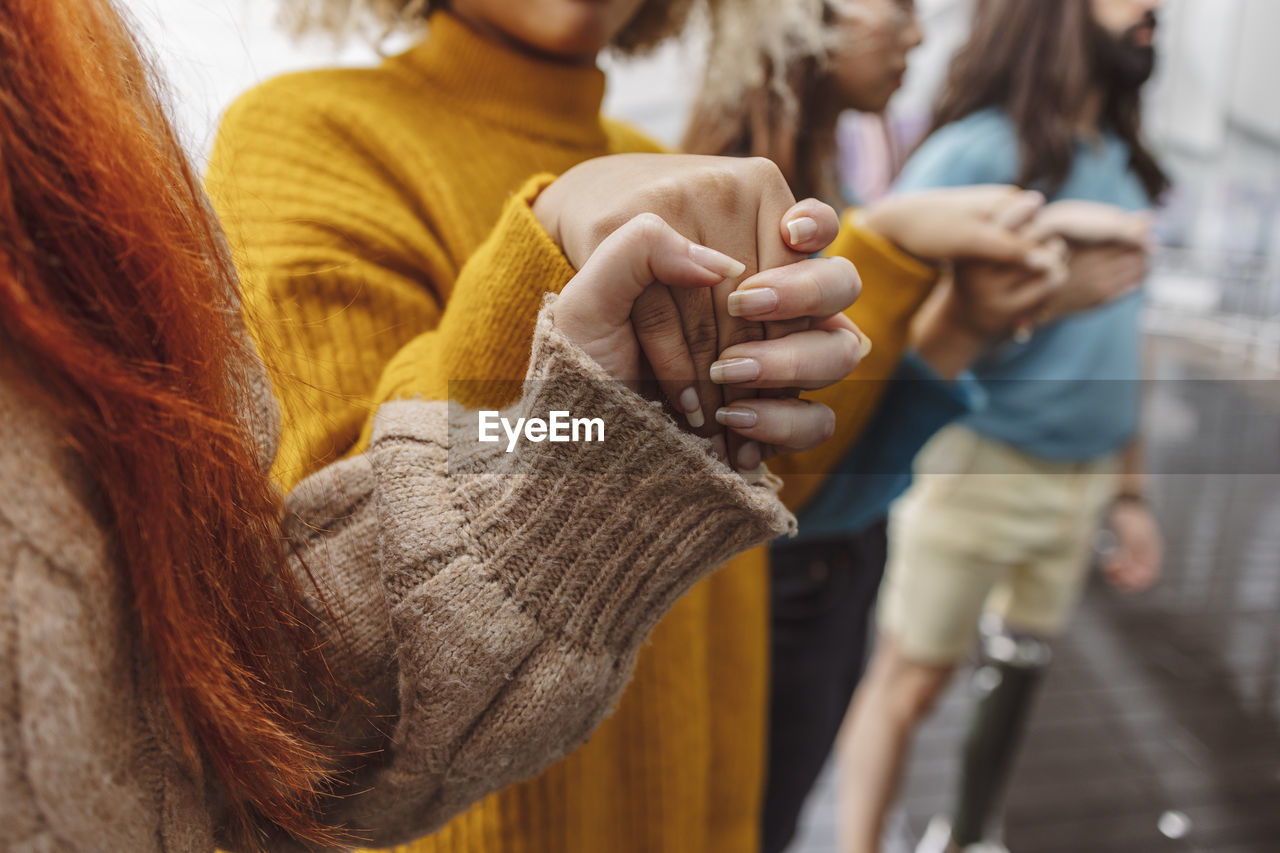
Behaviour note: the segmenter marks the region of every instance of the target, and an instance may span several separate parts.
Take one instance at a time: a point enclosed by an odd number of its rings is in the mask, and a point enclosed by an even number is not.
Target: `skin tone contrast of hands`
[[[776,166],[767,160],[693,156],[635,154],[597,158],[570,169],[540,195],[532,211],[575,267],[583,270],[604,241],[640,214],[653,213],[679,234],[700,245],[713,247],[736,262],[716,268],[723,280],[705,289],[673,288],[656,276],[635,301],[631,317],[642,352],[666,398],[684,415],[695,432],[710,437],[726,434],[726,451],[739,469],[753,469],[774,452],[808,449],[831,436],[835,420],[827,406],[796,397],[797,390],[818,388],[844,378],[854,369],[868,345],[844,313],[861,291],[857,271],[845,258],[808,258],[829,245],[840,229],[833,208],[812,200],[796,203]],[[768,396],[774,389],[785,389],[785,395]]]
[[[721,281],[693,289],[679,287],[655,274],[636,300],[631,314],[641,352],[640,375],[650,368],[667,398],[700,434],[715,436],[719,425],[731,429],[728,451],[739,468],[750,469],[773,453],[806,449],[828,438],[835,426],[827,407],[793,396],[797,390],[819,388],[847,377],[870,345],[842,314],[861,290],[856,270],[845,258],[808,258],[832,242],[840,226],[832,208],[812,200],[795,203],[775,165],[765,160],[669,155],[619,155],[591,160],[570,170],[540,195],[533,212],[576,267],[585,271],[598,246],[641,213],[649,213],[700,248],[711,246],[731,259],[708,261]],[[892,198],[861,212],[866,226],[902,249],[931,263],[958,257],[992,260],[1014,267],[1033,284],[1008,298],[1009,287],[987,287],[986,309],[1005,299],[1000,312],[1026,312],[1038,305],[1052,284],[1048,273],[1061,267],[1060,252],[1018,229],[1044,204],[1040,194],[992,186],[934,191]],[[598,186],[609,186],[612,192],[602,201]]]

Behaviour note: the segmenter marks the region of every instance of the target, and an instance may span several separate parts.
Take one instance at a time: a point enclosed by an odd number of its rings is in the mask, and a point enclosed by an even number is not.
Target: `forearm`
[[[1145,467],[1142,441],[1136,437],[1121,451],[1120,466],[1120,472],[1117,482],[1117,495],[1138,497],[1145,498],[1148,490],[1148,478]]]
[[[681,432],[664,412],[611,380],[554,329],[545,315],[538,327],[525,394],[506,416],[510,420],[561,410],[602,418],[606,442],[596,445],[545,442],[523,445],[515,452],[476,441],[476,413],[434,402],[403,400],[382,406],[368,451],[333,468],[348,480],[341,488],[315,480],[300,487],[293,507],[304,519],[294,529],[314,531],[307,550],[321,559],[339,554],[348,564],[318,564],[333,582],[336,611],[347,620],[334,627],[335,642],[374,701],[374,709],[395,708],[389,739],[353,783],[368,792],[343,799],[339,815],[383,845],[420,836],[490,791],[531,775],[579,745],[610,710],[628,679],[636,651],[655,623],[684,591],[733,554],[780,534],[794,523],[775,498],[776,480],[752,486],[711,456],[706,443]],[[361,747],[372,726],[351,720],[352,742]]]
[[[918,314],[912,328],[912,347],[923,362],[942,380],[953,380],[970,367],[989,345],[988,339],[957,316],[954,301],[948,296],[952,285],[942,284]]]

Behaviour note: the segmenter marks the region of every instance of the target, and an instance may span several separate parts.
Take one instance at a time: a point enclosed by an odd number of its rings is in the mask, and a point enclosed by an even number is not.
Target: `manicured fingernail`
[[[714,362],[710,367],[710,377],[712,381],[721,384],[728,384],[752,381],[759,377],[760,371],[760,365],[755,359],[747,358],[734,358]]]
[[[775,289],[767,287],[755,287],[744,290],[739,290],[730,294],[728,298],[728,311],[731,316],[742,317],[767,313],[775,309],[779,302],[779,296]]]
[[[680,393],[680,404],[691,427],[695,429],[701,428],[705,423],[705,418],[701,409],[701,404],[696,390],[690,386]]]
[[[799,217],[787,223],[791,245],[802,243],[815,237],[818,232],[818,223],[812,217]]]
[[[731,428],[740,429],[746,429],[755,426],[757,419],[757,413],[752,409],[744,407],[722,407],[716,411],[715,417],[718,423]]]
[[[697,244],[691,244],[689,251],[690,257],[697,264],[724,278],[737,278],[745,272],[746,265],[716,250]]]
[[[739,449],[737,457],[737,466],[740,470],[747,471],[753,471],[759,468],[762,462],[762,453],[760,445],[755,442],[746,442]]]
[[[859,342],[859,360],[865,359],[871,352],[873,347],[872,340],[859,330],[858,334]]]

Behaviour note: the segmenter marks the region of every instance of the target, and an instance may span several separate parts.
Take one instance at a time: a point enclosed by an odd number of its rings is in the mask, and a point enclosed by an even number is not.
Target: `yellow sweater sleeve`
[[[813,494],[826,475],[858,439],[878,404],[888,378],[892,375],[906,348],[911,320],[936,283],[937,271],[910,257],[862,225],[857,210],[849,210],[842,219],[840,232],[826,254],[847,257],[857,266],[863,284],[860,298],[846,313],[870,339],[874,347],[849,378],[807,396],[831,406],[836,415],[836,433],[832,439],[811,450],[770,460],[769,467],[784,478],[782,499],[791,511],[798,511]]]
[[[555,176],[540,175],[530,179],[507,203],[488,239],[466,261],[453,288],[453,294],[437,328],[414,338],[393,356],[384,369],[375,396],[377,402],[418,395],[434,399],[455,398],[468,407],[505,405],[518,397],[527,366],[537,316],[546,292],[559,292],[576,272],[533,215],[531,203]]]
[[[516,379],[523,375],[542,294],[562,288],[574,271],[534,219],[528,202],[550,178],[535,179],[509,200],[489,239],[459,271],[448,251],[450,212],[431,218],[403,196],[406,181],[387,166],[389,159],[367,149],[372,142],[347,135],[332,103],[317,106],[254,89],[226,113],[210,162],[207,184],[243,278],[247,320],[272,373],[283,416],[283,435],[273,474],[286,489],[327,463],[360,448],[377,404],[402,395],[445,396],[450,378]],[[520,338],[510,347],[479,346],[494,336]],[[414,184],[430,192],[431,176],[418,174]]]

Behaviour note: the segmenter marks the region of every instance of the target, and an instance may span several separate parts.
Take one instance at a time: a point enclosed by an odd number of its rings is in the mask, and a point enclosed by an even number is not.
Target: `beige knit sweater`
[[[350,789],[332,803],[331,815],[381,847],[430,832],[480,796],[535,773],[584,742],[618,699],[644,637],[681,593],[730,555],[786,531],[795,522],[776,500],[776,479],[750,484],[715,460],[701,441],[680,432],[660,410],[613,382],[554,327],[545,309],[540,317],[524,395],[509,417],[561,410],[605,420],[604,444],[528,444],[516,453],[458,438],[475,434],[476,416],[435,402],[397,401],[381,406],[369,450],[312,475],[288,497],[286,533],[299,544],[334,614],[319,617],[332,637],[336,663],[373,704],[339,730],[344,743],[373,753],[354,764]],[[215,780],[185,765],[136,628],[125,573],[109,559],[109,538],[82,462],[60,443],[52,417],[0,382],[0,845],[2,851],[208,851],[219,842],[221,796]],[[255,426],[268,461],[275,445],[274,414],[262,374],[254,370]],[[272,849],[291,849],[286,839],[272,839]]]

